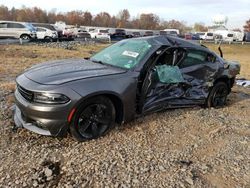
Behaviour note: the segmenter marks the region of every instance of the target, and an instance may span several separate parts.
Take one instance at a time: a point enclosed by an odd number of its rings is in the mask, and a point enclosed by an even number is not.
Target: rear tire
[[[50,42],[53,42],[53,38],[51,37],[46,36],[44,39]]]
[[[229,93],[229,89],[227,84],[224,82],[219,82],[214,85],[214,86],[211,90],[206,101],[206,107],[210,108],[213,107],[221,107],[225,105],[226,103],[227,97]]]
[[[29,35],[25,34],[24,34],[19,37],[23,40],[30,40],[31,38]]]
[[[80,105],[80,106],[77,110],[72,120],[72,122],[70,126],[70,131],[74,139],[80,142],[93,139],[100,137],[104,135],[113,127],[115,120],[115,108],[113,104],[109,98],[101,96],[97,97],[95,97],[87,100]]]

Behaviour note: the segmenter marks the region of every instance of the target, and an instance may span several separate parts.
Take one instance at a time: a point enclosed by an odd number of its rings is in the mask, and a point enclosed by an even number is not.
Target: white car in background
[[[96,29],[90,32],[91,38],[104,39],[110,39],[110,37],[109,30],[107,29]]]
[[[164,29],[164,32],[165,30],[167,34],[175,36],[178,36],[180,33],[179,29]]]
[[[205,34],[204,35],[200,35],[200,38],[203,40],[214,40],[214,33],[210,32],[205,32]]]
[[[37,39],[45,39],[51,41],[51,42],[57,39],[58,39],[58,35],[57,31],[51,30],[47,28],[43,27],[36,27]]]
[[[242,42],[244,38],[244,33],[239,31],[233,31],[234,37],[234,41],[238,41]]]
[[[36,30],[32,24],[30,23],[23,22],[5,21],[0,21],[0,38],[13,38],[25,40],[34,39],[37,37],[36,34]]]
[[[215,30],[215,35],[221,35],[222,37],[222,41],[229,42],[233,42],[234,40],[234,33],[232,31],[226,30],[217,30],[216,32]]]

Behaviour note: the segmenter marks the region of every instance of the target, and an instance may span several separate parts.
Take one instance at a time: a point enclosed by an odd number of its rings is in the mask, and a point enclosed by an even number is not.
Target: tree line
[[[14,8],[14,7],[10,9],[3,5],[0,8],[0,20],[21,21],[29,22],[46,23],[51,23],[53,24],[57,21],[63,21],[70,25],[100,26],[101,27],[127,28],[142,29],[154,30],[155,29],[162,30],[160,29],[173,28],[178,29],[182,32],[190,32],[193,28],[187,25],[184,21],[172,20],[166,21],[160,19],[158,15],[152,13],[144,14],[146,13],[141,14],[137,17],[132,18],[128,10],[126,9],[119,11],[117,15],[111,15],[107,12],[101,12],[96,15],[91,14],[91,12],[87,11],[71,11],[63,13],[58,13],[54,10],[48,12],[37,7],[29,8],[24,6],[19,9]],[[197,27],[202,31],[204,31],[207,29],[204,24],[200,23],[196,23]]]
[[[143,13],[136,17],[132,17],[127,9],[120,10],[117,15],[111,15],[107,12],[101,12],[95,15],[88,11],[71,11],[63,13],[57,13],[56,10],[46,11],[40,8],[36,7],[29,8],[24,6],[19,9],[14,8],[14,7],[10,9],[3,5],[0,8],[0,20],[19,21],[30,22],[45,23],[49,23],[53,24],[57,21],[63,21],[70,25],[77,25],[94,26],[105,27],[124,28],[139,29],[156,30],[160,30],[164,29],[171,28],[179,29],[181,33],[189,32],[193,30],[202,32],[206,32],[209,28],[202,23],[195,23],[193,27],[188,26],[186,22],[182,21],[175,20],[171,20],[167,21],[162,19],[157,15],[152,13]],[[244,27],[245,31],[250,30],[250,19]]]

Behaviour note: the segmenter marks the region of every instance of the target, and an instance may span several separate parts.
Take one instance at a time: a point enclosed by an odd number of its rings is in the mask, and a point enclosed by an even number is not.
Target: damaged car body
[[[171,108],[188,107],[199,105],[210,107],[223,106],[229,93],[240,70],[240,65],[236,62],[228,62],[204,46],[196,44],[171,36],[155,36],[131,39],[121,41],[108,47],[89,58],[83,59],[72,59],[49,62],[32,67],[16,78],[17,88],[15,92],[16,104],[14,114],[14,120],[17,127],[24,127],[34,132],[45,135],[64,136],[69,129],[75,140],[82,141],[100,137],[109,131],[115,123],[119,124],[130,121],[139,116]]]

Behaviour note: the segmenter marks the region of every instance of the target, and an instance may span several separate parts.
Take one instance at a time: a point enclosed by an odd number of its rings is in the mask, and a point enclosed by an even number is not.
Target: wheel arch
[[[32,37],[27,33],[23,33],[18,37],[21,38],[23,36],[28,36],[30,38]]]
[[[235,81],[235,77],[229,78],[229,77],[225,75],[223,76],[218,78],[214,81],[214,85],[219,82],[223,82],[227,84],[229,90],[229,94],[231,92],[231,88],[233,87]]]
[[[88,100],[92,98],[99,97],[106,97],[111,100],[115,108],[116,114],[115,122],[119,124],[121,124],[123,122],[124,118],[124,105],[122,100],[117,94],[110,92],[105,92],[101,93],[97,93],[88,95],[84,97],[80,100],[79,100],[75,106],[75,109],[77,109],[80,105],[84,103],[84,101]]]

